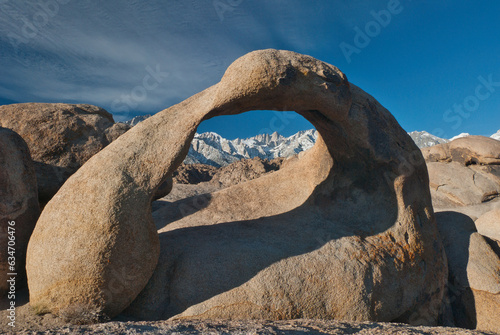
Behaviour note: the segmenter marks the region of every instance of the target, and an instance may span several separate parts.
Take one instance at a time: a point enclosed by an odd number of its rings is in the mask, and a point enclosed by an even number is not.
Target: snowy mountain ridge
[[[213,132],[209,132],[195,135],[187,156],[184,162],[188,164],[199,163],[213,165],[218,167],[226,165],[244,158],[247,159],[258,157],[264,159],[271,159],[279,157],[288,157],[311,148],[314,144],[318,135],[315,129],[301,131],[289,137],[284,137],[276,132],[272,134],[262,134],[246,139],[240,139],[228,140]]]
[[[279,157],[288,157],[309,149],[313,146],[316,141],[318,134],[314,128],[309,130],[301,131],[289,137],[285,137],[276,132],[272,134],[260,134],[250,138],[229,140],[214,132],[196,133],[192,142],[187,156],[183,163],[190,164],[198,163],[212,165],[218,167],[224,166],[241,159],[250,159],[256,157],[270,160]],[[467,133],[463,133],[450,139],[444,139],[431,134],[425,131],[412,131],[409,134],[419,148],[429,147],[439,144],[446,143],[457,138],[471,136]],[[149,117],[149,115],[145,116],[138,116],[124,123],[133,126]],[[500,129],[497,133],[490,137],[500,141]]]
[[[423,148],[433,146],[435,145],[449,142],[449,140],[441,138],[440,138],[425,131],[413,131],[409,133],[408,133],[413,140],[417,145],[419,148]]]
[[[467,133],[462,133],[453,137],[449,139],[444,139],[431,134],[425,131],[414,131],[409,133],[408,133],[420,149],[421,148],[428,147],[444,143],[447,143],[460,138],[471,136],[471,134]],[[500,129],[494,134],[489,137],[500,141]]]
[[[314,144],[318,136],[317,130],[313,129],[301,131],[289,137],[284,137],[276,132],[272,134],[262,134],[246,139],[242,139],[228,140],[215,133],[211,132],[195,135],[187,157],[184,162],[188,164],[199,163],[213,165],[218,167],[226,165],[238,160],[245,158],[247,159],[257,157],[264,159],[271,159],[279,157],[288,157],[311,148]],[[419,148],[422,148],[450,142],[452,140],[471,135],[467,133],[463,133],[450,139],[444,139],[431,134],[425,131],[414,131],[409,134]],[[500,129],[497,133],[490,137],[500,141]]]

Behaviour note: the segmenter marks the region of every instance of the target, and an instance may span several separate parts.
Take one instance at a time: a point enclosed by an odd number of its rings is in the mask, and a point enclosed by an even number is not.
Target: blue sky
[[[334,65],[346,74],[349,80],[371,94],[392,112],[405,130],[424,130],[448,138],[463,132],[489,136],[500,128],[500,1],[418,1],[414,0],[356,1],[305,1],[193,0],[189,1],[83,0],[0,0],[0,104],[19,102],[52,102],[89,103],[103,107],[112,113],[117,121],[129,119],[135,115],[156,113],[218,82],[229,64],[247,52],[268,48],[285,49],[307,54]],[[250,112],[238,116],[220,117],[203,123],[198,131],[214,131],[228,138],[247,137],[263,132],[277,130],[285,136],[312,126],[297,114],[278,114],[274,112]]]

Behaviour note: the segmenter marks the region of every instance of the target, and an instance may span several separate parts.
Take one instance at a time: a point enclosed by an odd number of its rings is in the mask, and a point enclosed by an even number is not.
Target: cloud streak
[[[408,100],[398,98],[408,86],[417,87],[429,97],[442,96],[447,92],[436,94],[426,81],[440,58],[433,55],[432,45],[442,45],[441,40],[434,38],[447,30],[435,32],[426,27],[416,26],[412,21],[431,20],[428,25],[439,24],[454,11],[457,16],[458,6],[432,5],[405,1],[405,11],[393,19],[390,25],[367,47],[348,64],[338,45],[343,41],[353,41],[354,26],[364,26],[372,17],[369,12],[387,8],[388,0],[379,0],[371,2],[351,1],[306,2],[297,0],[281,1],[219,1],[233,6],[220,15],[213,1],[115,0],[100,2],[89,0],[0,0],[0,100],[91,103],[106,108],[119,120],[138,114],[154,113],[181,101],[219,81],[227,67],[237,58],[252,50],[268,48],[287,49],[310,55],[338,66],[366,90],[383,99],[389,87],[398,87],[401,92],[391,90],[391,97],[400,103],[394,105],[405,111]],[[146,90],[147,96],[127,111],[113,103],[118,99],[135,91],[137,98],[149,66],[168,73],[168,77],[152,89]],[[411,47],[422,40],[431,45],[430,50],[415,48],[409,60],[403,51]],[[412,108],[419,112],[429,105],[423,96],[414,99]],[[480,73],[491,73],[493,69],[471,69],[473,79]],[[488,43],[483,46],[483,54],[497,55]],[[415,73],[419,74],[418,82],[401,82],[400,78],[416,78]],[[495,104],[496,99],[489,99],[482,109]],[[429,12],[429,8],[435,8],[447,17]],[[22,43],[17,43],[13,36],[23,36]],[[388,105],[398,117],[398,109]],[[450,19],[451,23],[468,21]],[[437,106],[440,101],[430,100]],[[468,7],[462,14],[471,12]],[[443,121],[435,117],[435,123]],[[471,21],[470,26],[479,27]],[[384,81],[379,80],[382,72]]]
[[[259,26],[251,15],[242,10],[229,12],[221,23],[211,2],[201,5],[197,2],[172,2],[167,5],[161,1],[140,2],[136,1],[109,1],[98,6],[90,1],[73,1],[53,7],[53,16],[46,15],[47,22],[37,20],[43,8],[39,3],[51,3],[57,0],[40,1],[16,2],[9,1],[5,4],[0,23],[3,70],[1,95],[5,98],[21,101],[84,101],[103,106],[113,112],[112,105],[115,100],[140,85],[148,67],[153,68],[159,67],[169,73],[169,78],[152,90],[133,112],[150,113],[176,103],[217,82],[228,65],[237,57],[257,47],[267,28]],[[23,31],[31,32],[33,36],[22,43],[12,44],[12,36],[23,35]],[[245,35],[245,45],[240,42],[239,35]],[[266,39],[272,44],[273,40],[272,33]],[[253,35],[254,41],[247,41]],[[37,28],[37,22],[43,23]],[[233,26],[237,19],[239,24]]]

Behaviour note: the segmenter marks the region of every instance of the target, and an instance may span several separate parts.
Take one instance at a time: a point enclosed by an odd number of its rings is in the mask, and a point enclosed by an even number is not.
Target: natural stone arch
[[[367,213],[361,213],[360,237],[355,238],[365,262],[375,262],[375,271],[397,271],[399,265],[416,290],[406,290],[398,284],[401,306],[384,306],[390,301],[368,288],[366,308],[376,310],[361,312],[359,319],[396,319],[412,322],[435,322],[440,307],[446,273],[446,266],[434,221],[428,188],[428,179],[424,161],[409,160],[417,148],[391,115],[371,97],[347,81],[346,77],[336,68],[313,58],[288,51],[263,50],[250,53],[235,61],[227,70],[221,82],[168,109],[161,112],[136,126],[91,159],[69,179],[43,211],[29,245],[27,264],[31,303],[37,310],[58,313],[77,306],[84,311],[111,316],[117,315],[131,303],[145,286],[155,269],[160,251],[156,230],[151,216],[150,203],[155,190],[177,167],[185,157],[197,127],[203,120],[220,115],[230,115],[252,110],[294,110],[310,121],[320,133],[317,143],[309,155],[306,180],[300,182],[308,191],[298,199],[307,198],[305,203],[294,203],[294,194],[280,189],[286,178],[277,181],[277,185],[268,185],[276,195],[282,195],[272,208],[252,208],[229,214],[232,220],[253,219],[285,213],[295,206],[316,206],[333,226],[337,214],[345,227],[350,225],[353,205],[358,198],[380,204],[380,209],[370,208],[371,222]],[[224,308],[212,317],[251,317],[256,315],[252,310],[231,316]],[[255,196],[256,187],[266,187],[258,181],[254,181],[245,194]],[[364,245],[371,245],[371,250],[384,250],[370,258],[362,249]],[[225,194],[221,193],[219,206],[211,207],[212,213],[223,207]],[[413,162],[403,173],[400,168],[409,162]],[[399,259],[392,265],[386,262],[392,257]],[[350,204],[348,213],[342,209],[345,204]],[[304,170],[299,163],[294,165],[296,170]],[[369,272],[370,264],[365,264],[365,272]],[[185,316],[200,314],[199,310]]]

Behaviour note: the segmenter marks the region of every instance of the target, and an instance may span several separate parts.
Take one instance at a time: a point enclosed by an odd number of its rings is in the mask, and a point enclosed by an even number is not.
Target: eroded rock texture
[[[500,189],[500,142],[493,139],[480,136],[471,136],[421,150],[428,164],[431,192],[439,230],[443,239],[448,261],[449,271],[448,296],[455,324],[462,327],[474,328],[482,330],[500,332],[500,324],[498,316],[500,309],[500,245],[494,237],[498,237],[497,214],[500,207],[499,195]]]
[[[130,128],[129,126],[121,123],[115,124],[112,115],[103,109],[96,106],[83,104],[78,105],[59,103],[22,103],[0,106],[0,126],[12,129],[18,133],[27,143],[34,161],[38,181],[39,197],[42,203],[47,202],[58,190],[70,175],[74,173],[81,165],[111,142]]]
[[[476,228],[480,234],[493,240],[500,243],[500,205],[499,208],[488,212],[484,214],[475,221]]]
[[[441,306],[447,268],[431,205],[426,167],[420,151],[388,111],[370,96],[349,82],[337,68],[310,57],[287,51],[261,50],[242,56],[230,66],[219,83],[177,105],[167,109],[140,123],[92,158],[69,179],[43,211],[28,248],[28,270],[31,306],[56,313],[78,304],[84,310],[113,316],[121,312],[142,292],[126,313],[142,318],[197,318],[264,319],[314,318],[391,321],[395,320],[418,324],[435,324]],[[163,226],[158,237],[150,212],[150,202],[156,189],[183,161],[198,125],[207,118],[258,110],[294,110],[310,121],[320,133],[317,143],[308,153],[273,173],[206,195],[189,211],[180,210],[158,225]]]
[[[481,136],[470,136],[464,138],[460,138],[448,143],[422,149],[423,154],[428,164],[431,191],[434,208],[445,209],[454,209],[476,217],[496,207],[500,208],[499,198],[500,194],[500,141]]]
[[[34,168],[26,142],[12,130],[0,127],[0,247],[0,298],[10,291],[10,284],[6,281],[11,278],[8,273],[17,273],[13,291],[15,294],[26,282],[24,266],[25,266],[26,250],[30,236],[34,228],[40,212],[37,196],[37,186]]]
[[[489,331],[500,332],[500,323],[498,317],[500,306],[500,249],[496,243],[478,233],[472,219],[466,215],[456,212],[446,211],[436,213],[438,226],[443,239],[448,261],[449,272],[448,297],[452,310],[455,325],[462,327]]]

